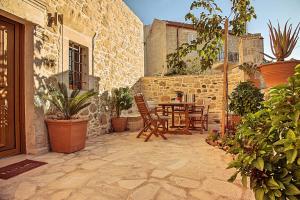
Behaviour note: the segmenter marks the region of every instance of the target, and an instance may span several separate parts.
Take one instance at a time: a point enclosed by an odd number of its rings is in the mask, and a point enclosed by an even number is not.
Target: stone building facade
[[[63,80],[67,85],[71,84],[68,76],[70,72],[70,45],[80,46],[82,56],[82,90],[94,89],[101,94],[105,91],[109,91],[115,87],[134,85],[144,74],[143,24],[140,20],[127,6],[122,0],[15,0],[11,1],[0,0],[0,19],[8,19],[13,21],[21,27],[20,41],[22,49],[21,54],[22,62],[20,66],[22,70],[22,85],[23,91],[20,92],[20,98],[23,102],[23,125],[24,132],[22,136],[23,140],[22,152],[31,153],[39,153],[48,151],[48,137],[44,121],[45,115],[45,106],[42,97],[46,90],[45,86],[51,82]],[[89,136],[96,135],[106,132],[109,126],[107,115],[100,110],[99,97],[95,97],[90,107],[80,114],[87,116],[91,119],[89,126]]]
[[[196,39],[197,33],[191,24],[155,19],[151,25],[147,25],[144,27],[145,55],[145,75],[150,76],[163,73],[166,73],[167,69],[166,56],[171,53],[175,52],[178,47],[184,43],[188,43],[195,39]],[[260,52],[264,52],[263,39],[260,34],[248,34],[242,37],[239,37],[229,34],[229,49],[228,47],[229,55],[229,67],[234,67],[245,62],[253,62],[260,65],[263,61],[263,56]],[[219,70],[223,63],[225,53],[221,52],[218,59],[214,64],[213,69]],[[186,59],[194,60],[192,59],[196,56],[193,52],[188,55]]]

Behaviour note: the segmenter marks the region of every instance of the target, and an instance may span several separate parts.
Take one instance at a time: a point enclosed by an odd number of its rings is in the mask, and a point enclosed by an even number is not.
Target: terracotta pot
[[[255,87],[260,88],[261,86],[260,79],[256,77],[253,75],[254,76],[250,76],[250,80],[254,85]]]
[[[112,118],[112,127],[115,132],[124,132],[126,130],[127,126],[127,118],[125,117],[114,117],[116,118]]]
[[[183,97],[181,97],[177,96],[177,100],[178,102],[182,102]]]
[[[86,137],[87,131],[88,119],[61,120],[47,119],[46,120],[49,136],[50,141],[51,149],[54,152],[65,153],[70,153],[78,151],[84,148],[85,146]]]
[[[267,88],[275,86],[280,84],[287,83],[288,78],[293,75],[295,71],[294,70],[296,66],[296,65],[300,64],[300,61],[281,61],[279,62],[271,63],[269,64],[265,64],[260,66],[260,71],[263,77]]]

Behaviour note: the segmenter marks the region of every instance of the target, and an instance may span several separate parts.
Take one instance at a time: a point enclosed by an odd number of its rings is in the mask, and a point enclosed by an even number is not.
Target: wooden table
[[[171,108],[172,121],[172,125],[171,128],[175,128],[173,127],[179,128],[179,126],[175,126],[174,118],[175,116],[175,109],[176,107],[183,108],[182,112],[180,109],[179,113],[183,113],[185,116],[185,125],[181,131],[179,132],[183,132],[185,134],[191,135],[191,133],[189,130],[190,125],[189,112],[189,108],[192,108],[190,107],[195,106],[195,103],[181,102],[172,102],[170,103],[159,103],[158,105],[162,107],[163,111],[163,115],[167,114],[166,113],[166,108]]]

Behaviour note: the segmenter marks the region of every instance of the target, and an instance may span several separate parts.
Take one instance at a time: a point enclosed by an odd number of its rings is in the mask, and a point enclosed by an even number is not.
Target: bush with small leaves
[[[233,145],[229,151],[236,153],[236,159],[229,164],[229,168],[236,168],[236,173],[228,181],[234,181],[239,173],[241,175],[243,185],[246,186],[248,178],[250,178],[250,186],[254,191],[257,200],[295,200],[300,199],[300,65],[298,65],[294,76],[290,77],[288,84],[283,85],[272,88],[269,92],[269,99],[263,103],[265,108],[253,114],[247,115],[240,126],[233,141]]]

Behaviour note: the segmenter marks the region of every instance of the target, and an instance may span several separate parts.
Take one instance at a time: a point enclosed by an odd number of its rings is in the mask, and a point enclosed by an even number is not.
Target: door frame
[[[15,107],[15,117],[14,122],[15,130],[16,148],[11,150],[0,152],[0,158],[20,154],[26,153],[25,122],[25,110],[24,101],[25,97],[24,88],[25,83],[24,80],[24,25],[16,21],[6,17],[7,16],[0,15],[0,20],[13,24],[18,27],[14,37],[15,41],[14,57],[14,63],[15,71],[14,77],[15,81],[14,85]]]

